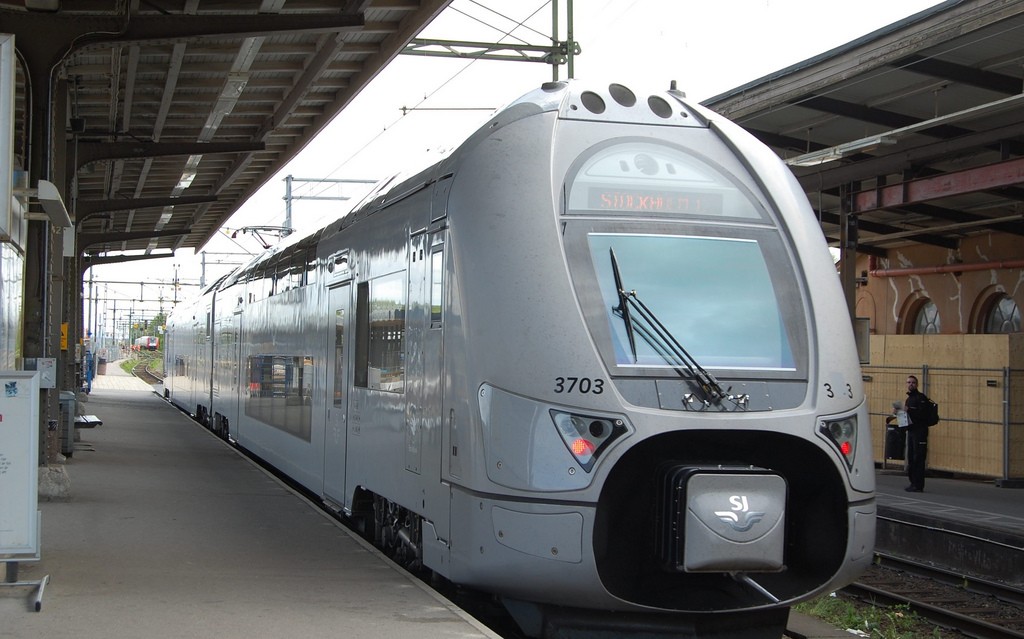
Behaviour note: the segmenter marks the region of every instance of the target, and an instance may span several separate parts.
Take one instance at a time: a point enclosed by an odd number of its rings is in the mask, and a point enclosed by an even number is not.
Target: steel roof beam
[[[294,111],[295,107],[324,70],[346,44],[340,34],[328,37],[318,44],[320,48],[308,63],[305,70],[283,98],[279,102],[273,113],[265,119],[253,139],[259,141],[264,141],[272,131],[276,130]]]
[[[827,145],[816,142],[776,133],[774,133],[744,126],[743,128],[760,140],[763,143],[775,149],[779,149],[796,151],[800,153],[807,153],[827,148]]]
[[[567,59],[567,43],[559,43],[555,45],[525,45],[446,40],[413,39],[402,52],[403,55],[411,55],[456,58],[535,62],[547,64],[564,64]],[[574,43],[574,55],[580,55],[579,45]]]
[[[265,36],[286,33],[334,33],[340,31],[356,31],[364,26],[363,14],[258,14],[146,15],[121,16],[57,13],[37,13],[0,9],[5,32],[23,34],[18,39],[18,50],[32,51],[43,64],[55,64],[69,59],[73,53],[92,46],[104,46],[114,43],[162,42],[185,42],[200,37],[232,37]],[[28,33],[46,33],[46,38],[24,38]]]
[[[915,235],[915,241],[944,248],[954,249],[958,247],[958,240],[933,234],[926,228],[921,228],[919,234]],[[905,232],[907,229],[869,221],[858,218],[857,225],[860,230],[883,235]],[[820,221],[840,225],[840,218],[838,214],[821,211],[818,214]],[[857,250],[863,252],[867,252],[858,243]]]
[[[843,117],[849,118],[896,129],[913,125],[918,123],[921,119],[894,112],[817,95],[812,95],[792,101],[791,104]],[[917,133],[946,139],[969,134],[974,131],[960,127],[949,125],[938,125],[930,128],[917,131]]]
[[[995,92],[1013,95],[1021,92],[1022,88],[1021,78],[958,64],[932,57],[927,57],[915,54],[906,57],[893,62],[892,66],[918,73]]]
[[[798,179],[805,189],[824,190],[835,188],[843,184],[873,176],[902,172],[913,165],[938,161],[956,156],[966,151],[999,143],[1010,138],[1024,136],[1024,121],[995,129],[962,136],[955,139],[936,142],[896,153],[866,159],[855,163],[838,165],[822,165],[830,168],[812,168],[805,172],[800,172]],[[754,132],[760,138],[762,134]]]
[[[181,196],[179,197],[119,199],[99,200],[78,200],[75,205],[76,219],[80,221],[95,214],[106,212],[172,206],[192,205],[217,201],[217,196]]]
[[[173,257],[173,252],[171,253],[150,254],[136,255],[124,255],[102,256],[87,254],[82,257],[79,262],[79,271],[84,274],[90,267],[107,264],[118,264],[124,262],[166,258]]]
[[[131,141],[133,142],[79,142],[77,157],[69,156],[76,160],[76,170],[90,163],[103,160],[148,158],[200,154],[222,154],[259,152],[265,150],[265,144],[261,142],[184,142],[172,143]]]
[[[79,252],[83,251],[87,247],[99,244],[112,244],[137,239],[148,239],[156,237],[175,237],[183,235],[187,235],[191,232],[189,228],[181,230],[140,231],[105,233],[79,233],[77,239]]]
[[[867,245],[858,244],[856,248],[856,252],[883,258],[888,257],[888,250],[883,248]],[[841,242],[840,238],[829,236],[825,236],[825,240],[830,247],[837,248],[840,246]]]
[[[362,14],[215,14],[150,16],[134,14],[129,21],[122,19],[115,20],[122,25],[127,21],[127,28],[117,35],[100,37],[95,39],[83,38],[78,48],[86,47],[97,42],[104,44],[115,42],[129,43],[140,42],[168,42],[187,41],[199,37],[244,37],[267,36],[285,33],[332,33],[348,30],[356,30],[364,27],[364,19]],[[74,16],[71,20],[87,22],[91,19],[87,16]]]
[[[853,212],[857,213],[903,206],[941,198],[1018,185],[1024,183],[1024,157],[1006,162],[960,171],[950,172],[932,177],[909,181],[859,192],[853,196]]]
[[[974,213],[958,211],[928,204],[914,204],[898,209],[914,214],[918,214],[962,224],[985,223],[990,224],[990,228],[999,230],[1006,233],[1016,235],[1024,235],[1024,223],[1011,221],[995,222],[987,216]]]

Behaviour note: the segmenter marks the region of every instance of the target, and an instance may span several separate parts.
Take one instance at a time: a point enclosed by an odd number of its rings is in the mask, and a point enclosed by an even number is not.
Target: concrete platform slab
[[[145,388],[120,390],[95,384],[88,409],[102,418],[104,425],[82,432],[83,445],[65,465],[72,484],[68,501],[42,503],[42,561],[20,564],[20,580],[32,580],[50,574],[40,612],[33,612],[30,590],[0,589],[0,636],[9,638],[72,637],[79,639],[214,637],[378,637],[420,639],[427,637],[497,637],[449,602],[398,570],[392,563],[289,489]]]

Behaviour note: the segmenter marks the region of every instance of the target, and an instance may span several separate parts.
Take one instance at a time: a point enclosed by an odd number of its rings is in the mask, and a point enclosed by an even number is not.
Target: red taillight
[[[616,438],[626,432],[624,421],[620,419],[567,413],[551,409],[551,416],[565,445],[583,470],[589,472],[604,449]]]
[[[573,454],[581,459],[593,455],[596,449],[595,445],[590,441],[583,439],[577,439],[572,442],[571,449]]]
[[[857,415],[851,415],[846,417],[821,421],[819,427],[820,432],[829,438],[841,454],[848,467],[852,469],[857,448]]]

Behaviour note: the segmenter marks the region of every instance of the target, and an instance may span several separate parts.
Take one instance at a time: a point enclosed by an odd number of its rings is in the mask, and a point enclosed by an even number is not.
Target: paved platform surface
[[[877,485],[877,500],[879,509],[910,514],[916,514],[976,527],[979,535],[993,534],[1006,535],[1017,538],[1024,553],[1024,489],[997,487],[993,481],[935,477],[927,477],[923,493],[911,493],[904,490],[908,483],[906,476],[902,472],[881,470],[876,473]]]
[[[160,638],[367,637],[423,639],[497,637],[449,602],[408,577],[376,551],[158,397],[148,385],[109,366],[107,375],[97,377],[84,409],[103,418],[103,426],[81,432],[81,442],[66,465],[71,481],[71,499],[63,502],[41,502],[42,520],[41,562],[21,562],[19,580],[35,580],[49,574],[40,612],[34,612],[30,588],[0,588],[0,637],[26,639],[73,637],[77,639]]]
[[[93,376],[92,389],[94,393],[98,393],[102,396],[105,395],[104,391],[141,391],[152,392],[153,386],[126,372],[121,366],[121,360],[108,362],[106,366],[106,374]]]

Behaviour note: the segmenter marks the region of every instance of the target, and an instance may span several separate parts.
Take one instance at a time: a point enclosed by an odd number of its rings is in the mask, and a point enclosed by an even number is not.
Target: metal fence
[[[884,456],[885,417],[892,413],[892,402],[905,399],[905,380],[909,374],[919,378],[919,389],[939,404],[940,422],[929,431],[928,467],[933,470],[1003,479],[1024,477],[1024,370],[1006,368],[998,369],[977,369],[929,367],[866,366],[862,369],[866,395],[868,399],[875,459],[886,465],[890,463]]]

